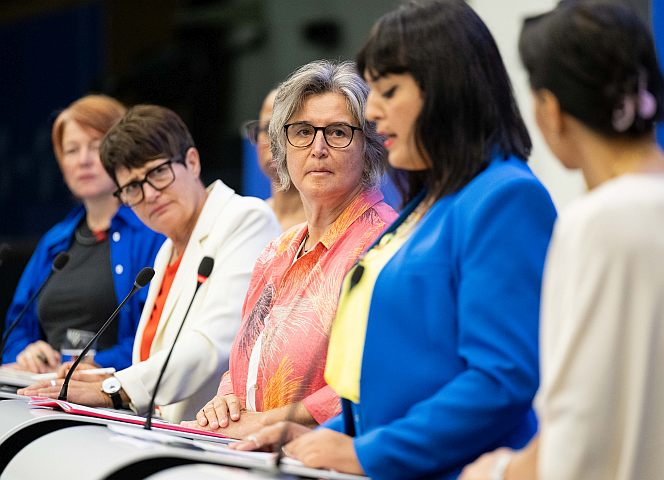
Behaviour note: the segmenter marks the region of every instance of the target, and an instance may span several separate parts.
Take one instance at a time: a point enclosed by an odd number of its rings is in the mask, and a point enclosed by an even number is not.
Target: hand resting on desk
[[[255,433],[244,437],[244,441],[229,445],[233,449],[248,451],[252,450],[273,451],[283,442],[283,453],[302,462],[306,467],[330,469],[340,472],[361,475],[365,474],[358,460],[354,450],[352,437],[326,428],[322,428],[314,430],[293,422],[280,422],[273,425],[266,427]]]
[[[112,402],[109,396],[102,392],[100,381],[91,382],[83,381],[71,380],[69,384],[68,391],[67,400],[73,403],[95,407],[103,407],[112,408]],[[47,380],[38,382],[28,387],[17,390],[18,395],[47,397],[57,399],[61,389],[63,381],[61,378],[57,380]]]

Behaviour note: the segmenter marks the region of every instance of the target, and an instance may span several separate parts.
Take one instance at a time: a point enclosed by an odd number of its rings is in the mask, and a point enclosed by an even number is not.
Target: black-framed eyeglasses
[[[314,126],[307,122],[296,122],[284,125],[286,136],[289,143],[295,147],[307,147],[312,144],[318,131],[322,131],[327,145],[333,148],[345,148],[351,144],[355,131],[363,131],[360,127],[349,125],[345,123],[336,123],[321,127]]]
[[[160,192],[169,186],[175,181],[175,173],[172,166],[175,160],[169,159],[146,172],[143,180],[138,181],[133,181],[119,188],[113,194],[124,204],[130,207],[137,205],[144,200],[144,184],[147,183],[154,189]]]
[[[267,134],[269,124],[263,123],[263,124],[258,120],[253,120],[245,123],[242,127],[242,134],[254,145],[258,144],[260,134]]]

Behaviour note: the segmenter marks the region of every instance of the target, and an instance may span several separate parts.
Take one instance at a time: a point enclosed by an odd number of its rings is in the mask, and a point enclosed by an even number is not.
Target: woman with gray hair
[[[230,368],[223,376],[216,396],[199,411],[195,421],[187,422],[189,426],[216,431],[235,438],[243,437],[264,426],[287,418],[306,425],[320,424],[340,412],[339,399],[323,379],[330,326],[335,314],[343,277],[361,255],[396,217],[396,213],[385,203],[377,187],[384,170],[385,153],[381,139],[363,115],[369,89],[351,62],[337,63],[318,61],[303,66],[278,88],[269,133],[281,188],[288,188],[291,183],[300,191],[307,221],[288,230],[266,248],[257,261],[243,309],[243,322],[231,351]]]

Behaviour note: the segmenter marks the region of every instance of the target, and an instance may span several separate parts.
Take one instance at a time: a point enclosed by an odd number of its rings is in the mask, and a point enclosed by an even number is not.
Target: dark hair
[[[608,137],[638,137],[652,133],[655,122],[663,118],[664,84],[657,62],[652,38],[647,28],[633,10],[612,2],[582,1],[562,1],[553,11],[524,20],[519,45],[521,58],[529,75],[532,89],[549,89],[557,98],[561,109],[598,133]]]
[[[112,178],[117,182],[115,173],[118,168],[134,169],[142,167],[149,162],[156,159],[166,157],[183,164],[187,150],[195,145],[190,132],[180,117],[173,111],[164,107],[153,105],[138,105],[129,109],[119,122],[107,132],[101,144],[100,153],[103,166]]]
[[[395,10],[381,17],[373,28],[369,38],[357,57],[358,71],[375,79],[388,74],[410,73],[423,93],[423,106],[415,125],[415,140],[422,157],[430,161],[430,169],[422,172],[403,172],[407,182],[405,200],[412,198],[422,187],[426,187],[429,195],[436,199],[460,189],[484,169],[497,149],[505,157],[515,155],[525,160],[530,154],[531,142],[514,97],[509,79],[497,46],[488,29],[476,13],[462,0],[411,0]]]

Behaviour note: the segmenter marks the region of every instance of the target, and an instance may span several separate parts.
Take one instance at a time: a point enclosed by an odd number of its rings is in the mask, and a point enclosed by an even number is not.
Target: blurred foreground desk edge
[[[24,448],[10,461],[2,475],[1,479],[40,478],[44,476],[44,465],[48,465],[48,480],[68,479],[101,479],[112,480],[144,478],[176,466],[192,464],[212,464],[244,468],[231,478],[267,478],[284,479],[304,478],[354,479],[365,478],[285,464],[281,472],[273,472],[262,458],[251,458],[151,442],[116,433],[105,427],[86,425],[54,431],[35,440]],[[220,476],[216,476],[216,469],[206,468],[206,474],[210,478],[229,478],[227,471],[220,470]]]

